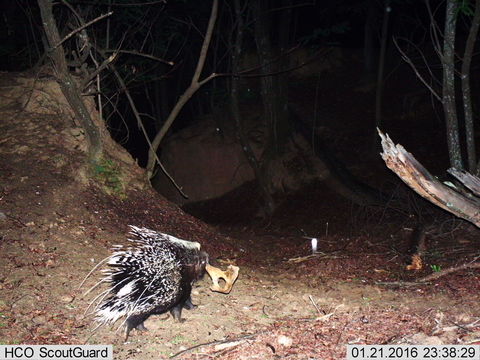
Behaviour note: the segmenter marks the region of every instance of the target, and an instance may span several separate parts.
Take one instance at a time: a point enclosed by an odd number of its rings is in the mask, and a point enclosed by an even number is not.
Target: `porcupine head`
[[[144,228],[131,226],[131,234],[135,237],[129,240],[135,245],[125,248],[121,246],[116,246],[115,251],[108,259],[109,269],[105,270],[106,277],[102,280],[110,283],[110,289],[108,297],[95,308],[96,320],[102,324],[112,324],[121,318],[126,317],[125,324],[125,341],[132,329],[145,330],[144,322],[151,314],[160,314],[170,311],[176,321],[182,321],[181,312],[184,307],[189,310],[194,307],[191,301],[192,284],[203,277],[208,259],[207,253],[200,251],[200,244],[196,242],[185,241],[172,236]]]

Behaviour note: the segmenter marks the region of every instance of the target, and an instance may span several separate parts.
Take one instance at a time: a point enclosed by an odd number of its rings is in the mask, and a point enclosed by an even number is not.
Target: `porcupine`
[[[131,247],[115,246],[115,252],[107,259],[110,269],[104,270],[107,276],[101,281],[108,281],[111,285],[108,297],[95,308],[96,320],[103,324],[115,323],[118,319],[126,316],[125,325],[125,342],[128,338],[131,329],[146,330],[144,322],[150,315],[170,312],[175,320],[182,322],[181,315],[183,307],[189,310],[195,307],[191,301],[192,284],[203,277],[208,260],[207,253],[200,251],[200,244],[196,242],[185,241],[172,236],[144,228],[131,226],[131,233],[136,239],[128,239],[136,245]]]

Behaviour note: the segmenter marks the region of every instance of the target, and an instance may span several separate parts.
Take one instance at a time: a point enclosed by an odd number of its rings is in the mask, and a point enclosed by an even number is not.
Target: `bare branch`
[[[135,51],[129,50],[117,50],[109,49],[107,50],[103,50],[107,53],[113,52],[118,53],[122,53],[134,55],[144,57],[153,60],[161,62],[172,66],[176,64],[174,62],[165,60],[161,58],[151,55]]]
[[[101,71],[102,71],[109,66],[109,64],[113,62],[117,55],[117,53],[115,53],[103,61],[100,65],[95,62],[96,68],[96,69],[93,73],[89,74],[88,78],[84,79],[81,84],[80,88],[83,90],[89,84],[92,79],[99,75]]]
[[[52,47],[54,49],[56,48],[62,44],[67,40],[77,33],[96,22],[109,16],[113,14],[113,11],[111,11],[98,17],[84,24],[78,28],[74,30],[67,35],[62,40]]]
[[[181,110],[187,102],[193,95],[205,82],[210,80],[217,76],[219,76],[214,73],[205,79],[199,82],[199,79],[204,66],[213,31],[214,25],[215,25],[218,11],[218,0],[213,0],[213,3],[205,37],[202,46],[199,59],[190,85],[180,97],[178,101],[174,107],[160,130],[157,134],[152,142],[152,147],[150,148],[147,165],[147,171],[150,178],[153,174],[153,170],[155,165],[155,161],[158,161],[158,157],[155,155],[159,145],[170,128],[173,122]]]
[[[439,27],[437,22],[435,19],[437,15],[435,14],[440,8],[441,4],[439,4],[435,10],[436,11],[432,11],[429,0],[425,1],[430,21],[430,35],[434,49],[440,59],[442,59],[443,53],[441,49],[441,45],[442,41],[441,37],[443,37],[442,32]]]
[[[192,85],[194,82],[198,82],[206,60],[206,57],[209,47],[213,32],[213,29],[216,21],[218,9],[218,0],[214,0],[213,3],[211,13],[204,40],[201,49],[198,62],[192,80]]]
[[[104,4],[100,2],[96,1],[95,2],[89,1],[75,1],[75,3],[90,5],[101,6],[128,7],[133,7],[144,6],[160,4],[165,4],[167,0],[156,0],[158,1],[153,1],[138,3],[118,3]]]
[[[424,77],[420,74],[418,70],[411,60],[405,53],[402,49],[398,44],[396,39],[394,37],[393,41],[396,47],[402,56],[403,59],[414,71],[419,80],[428,88],[431,93],[438,101],[442,102],[442,99],[438,93],[434,90],[430,84],[428,84]]]
[[[181,187],[177,184],[173,178],[168,172],[161,162],[156,153],[153,149],[153,147],[142,121],[141,116],[129,92],[123,79],[120,74],[110,62],[109,66],[112,71],[116,77],[119,84],[127,97],[128,100],[135,117],[137,119],[137,123],[143,134],[146,141],[149,146],[150,152],[154,152],[155,161],[157,161],[161,169],[168,178],[179,192],[183,196],[188,199],[188,196],[182,191]],[[96,50],[103,56],[106,57],[106,55],[99,49]]]
[[[313,6],[315,5],[315,1],[310,1],[312,2],[308,2],[292,5],[284,6],[270,9],[266,12],[274,12],[286,10],[296,8],[302,7]]]

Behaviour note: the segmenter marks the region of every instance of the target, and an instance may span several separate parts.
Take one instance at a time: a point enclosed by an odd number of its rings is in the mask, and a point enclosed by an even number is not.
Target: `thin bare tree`
[[[149,178],[153,177],[156,160],[156,152],[161,142],[164,138],[176,118],[182,109],[192,96],[205,84],[219,75],[215,73],[212,73],[201,81],[200,77],[203,70],[217,17],[218,9],[218,0],[213,0],[211,12],[206,32],[195,71],[189,86],[181,96],[173,108],[159,132],[157,133],[152,142],[149,150],[147,166],[147,171]]]
[[[458,119],[456,107],[455,86],[455,40],[458,4],[456,0],[447,0],[446,4],[445,23],[443,34],[443,53],[440,55],[442,64],[443,72],[442,97],[442,103],[444,110],[447,132],[447,140],[450,164],[457,169],[463,169],[463,163],[461,153]]]
[[[102,155],[102,143],[100,131],[93,121],[81,97],[82,90],[77,84],[69,72],[64,50],[62,44],[67,38],[61,39],[52,11],[52,0],[38,0],[42,21],[46,36],[49,48],[46,50],[52,61],[55,72],[56,78],[65,97],[69,103],[75,115],[77,122],[81,125],[85,132],[88,149],[88,159],[93,162],[99,160]],[[71,32],[72,36],[76,32]]]
[[[480,25],[480,0],[475,0],[475,9],[468,37],[466,43],[461,70],[461,82],[464,113],[465,121],[466,143],[467,149],[468,167],[469,171],[478,175],[478,167],[476,163],[476,152],[474,131],[473,110],[470,86],[470,72],[472,59],[475,45]]]

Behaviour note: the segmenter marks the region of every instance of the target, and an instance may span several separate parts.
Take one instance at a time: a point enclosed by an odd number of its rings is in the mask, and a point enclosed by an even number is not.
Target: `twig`
[[[15,217],[4,213],[7,218],[9,218],[14,221],[18,223],[24,227],[27,227],[27,225],[19,219]]]
[[[343,256],[336,256],[333,254],[339,253],[342,249],[338,250],[336,250],[328,253],[320,252],[316,252],[312,254],[306,256],[291,258],[285,261],[288,261],[286,262],[298,263],[306,261],[310,259],[318,257],[323,259],[324,258],[332,259],[336,258],[340,258]]]
[[[400,281],[393,281],[391,282],[375,282],[376,285],[389,286],[409,287],[413,286],[417,286],[422,285],[422,284],[418,282]]]
[[[346,321],[343,327],[339,333],[337,339],[336,343],[335,341],[335,346],[339,346],[338,345],[343,334],[347,326],[350,322],[351,321]]]
[[[74,30],[67,35],[62,40],[52,47],[52,49],[55,49],[75,34],[89,26],[94,23],[113,14],[113,11],[108,12],[108,13],[101,15],[98,17],[84,24],[78,28]]]
[[[108,4],[96,1],[75,1],[75,3],[90,5],[100,6],[104,6],[127,7],[134,7],[151,5],[155,5],[160,3],[165,4],[167,0],[160,0],[156,1],[151,1],[139,3],[110,3]]]
[[[111,62],[113,62],[117,54],[116,52],[109,57],[102,62],[103,63],[99,65],[96,61],[92,59],[95,63],[96,67],[96,69],[93,73],[89,74],[88,78],[84,79],[81,84],[80,89],[83,91],[88,84],[93,80],[93,78],[97,77],[100,73],[102,71],[109,66]],[[100,88],[96,88],[98,89],[96,90],[100,92]],[[101,106],[98,107],[101,109]]]
[[[309,58],[303,62],[299,64],[286,69],[283,69],[278,71],[265,73],[247,74],[248,73],[262,68],[279,60],[283,57],[288,55],[293,52],[299,48],[299,46],[295,46],[281,54],[267,63],[263,65],[259,65],[240,71],[237,73],[231,74],[232,76],[246,78],[254,78],[269,77],[279,75],[286,73],[292,72],[310,64],[317,60],[319,54],[326,55],[331,52],[331,49],[318,51]],[[221,74],[224,75],[230,75],[228,74]]]
[[[316,309],[319,314],[321,314],[321,310],[319,309],[312,296],[310,295],[309,294],[309,298],[312,303]]]
[[[316,254],[311,254],[306,256],[300,257],[291,258],[287,260],[289,262],[298,263],[309,260],[310,259],[319,256]]]
[[[326,320],[336,313],[339,308],[344,307],[344,304],[340,304],[336,306],[334,310],[329,313],[326,314],[320,317],[313,319],[316,321],[322,321]]]
[[[122,53],[134,55],[144,57],[153,60],[161,62],[172,66],[176,64],[172,61],[168,61],[158,57],[151,55],[135,51],[129,50],[117,50],[109,49],[103,51],[107,52]]]
[[[431,93],[438,101],[442,102],[441,98],[437,93],[426,81],[422,75],[421,75],[416,67],[411,60],[405,53],[398,44],[396,39],[394,37],[393,41],[396,47],[402,56],[402,57],[407,64],[413,69],[417,77],[428,89]]]
[[[190,352],[195,349],[204,346],[208,346],[216,344],[224,344],[237,342],[241,340],[248,339],[255,337],[264,333],[266,332],[264,331],[254,334],[250,334],[238,337],[234,339],[222,340],[215,341],[199,344],[181,351],[171,356],[170,358],[174,358],[185,353]]]

